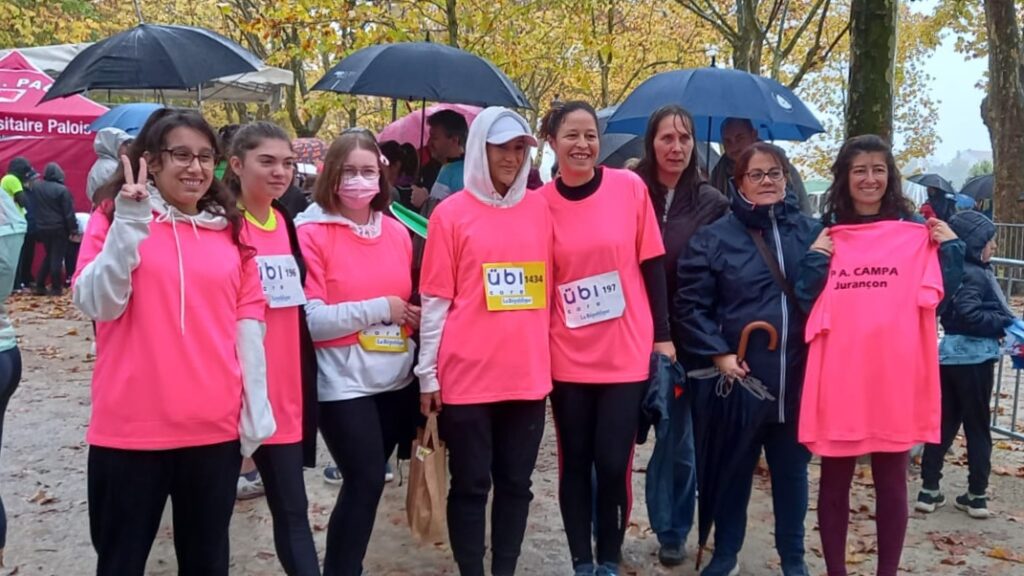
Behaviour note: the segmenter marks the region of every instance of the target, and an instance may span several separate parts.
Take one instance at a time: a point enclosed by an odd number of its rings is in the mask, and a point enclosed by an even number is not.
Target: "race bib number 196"
[[[291,254],[286,255],[256,256],[256,262],[264,294],[270,308],[280,308],[304,305],[306,300],[301,281],[299,269],[295,259]]]
[[[621,317],[625,310],[625,300],[620,276],[617,270],[560,285],[558,289],[565,315],[565,321],[568,328],[577,328]]]
[[[546,307],[547,288],[544,262],[522,262],[520,263],[491,263],[483,265],[484,287],[488,311],[504,311],[542,309]]]

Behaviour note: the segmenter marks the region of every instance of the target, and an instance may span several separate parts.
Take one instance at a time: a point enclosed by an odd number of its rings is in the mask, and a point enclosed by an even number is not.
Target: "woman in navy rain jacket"
[[[751,375],[760,379],[773,399],[759,399],[737,384],[731,394],[740,394],[744,401],[762,406],[765,401],[775,404],[753,435],[753,441],[739,454],[726,484],[721,487],[715,517],[715,554],[702,576],[725,576],[737,573],[739,553],[745,536],[746,510],[761,449],[765,449],[772,479],[776,545],[785,576],[806,576],[804,557],[804,522],[808,501],[807,465],[811,455],[797,440],[796,417],[805,364],[804,317],[798,305],[779,284],[751,235],[760,235],[786,277],[795,276],[800,260],[819,233],[822,225],[799,212],[798,206],[785,202],[787,156],[779,147],[757,142],[739,158],[733,177],[740,194],[733,198],[732,213],[697,231],[680,263],[674,316],[686,353],[712,358],[721,372],[736,378]],[[763,331],[752,333],[745,362],[738,364],[736,354],[742,329],[753,321],[766,321],[776,329],[780,340],[774,352],[768,350],[768,337]],[[698,416],[702,406],[695,406]]]

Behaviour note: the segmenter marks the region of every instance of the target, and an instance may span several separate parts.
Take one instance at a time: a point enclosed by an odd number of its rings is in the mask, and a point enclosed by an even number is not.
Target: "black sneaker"
[[[987,498],[984,496],[976,496],[966,493],[955,498],[954,506],[959,510],[967,512],[971,518],[980,519],[986,519],[990,517],[990,513],[987,507]]]
[[[666,567],[672,567],[681,565],[686,559],[685,547],[681,544],[675,545],[670,544],[661,546],[658,553],[659,562]]]
[[[915,510],[925,513],[931,513],[946,504],[946,498],[940,491],[930,491],[920,490],[915,505]]]

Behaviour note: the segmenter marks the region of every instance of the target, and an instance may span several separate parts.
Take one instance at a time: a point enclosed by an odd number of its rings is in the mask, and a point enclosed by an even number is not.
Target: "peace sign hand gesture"
[[[121,188],[120,195],[125,198],[134,200],[138,202],[148,199],[149,195],[147,187],[147,168],[145,158],[139,157],[139,173],[137,181],[134,175],[129,158],[125,155],[121,155],[125,179],[125,183]]]

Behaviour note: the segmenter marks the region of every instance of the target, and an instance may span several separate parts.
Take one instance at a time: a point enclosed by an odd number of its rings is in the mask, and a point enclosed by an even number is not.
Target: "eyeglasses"
[[[773,169],[766,172],[765,171],[757,170],[751,171],[746,173],[746,177],[756,183],[761,183],[766,175],[772,182],[778,182],[782,180],[784,176],[783,170],[777,169]]]
[[[342,180],[350,180],[360,176],[366,179],[370,179],[370,180],[378,178],[380,173],[377,168],[366,167],[362,168],[348,167],[344,167],[342,171]]]
[[[216,162],[216,157],[213,151],[205,150],[198,153],[194,153],[189,149],[185,147],[179,147],[171,149],[162,149],[162,152],[169,154],[173,162],[180,167],[187,167],[191,165],[194,160],[198,159],[201,166],[212,167]]]

